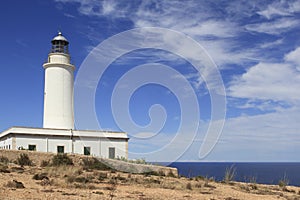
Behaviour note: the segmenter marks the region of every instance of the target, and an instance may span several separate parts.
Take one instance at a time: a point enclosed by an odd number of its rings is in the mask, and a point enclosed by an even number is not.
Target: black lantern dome
[[[59,31],[57,36],[53,38],[51,42],[52,44],[51,54],[52,53],[60,53],[69,54],[68,49],[68,44],[69,44],[68,40],[64,37],[60,31]]]

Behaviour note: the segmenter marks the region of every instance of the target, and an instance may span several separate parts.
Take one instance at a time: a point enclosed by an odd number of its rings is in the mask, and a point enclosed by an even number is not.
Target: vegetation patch
[[[236,174],[236,167],[235,169],[234,165],[233,165],[228,168],[226,168],[224,179],[224,182],[228,184],[229,183],[234,180],[234,178]]]
[[[14,180],[12,181],[8,181],[6,185],[4,186],[11,188],[17,188],[17,189],[21,188],[25,188],[22,182],[21,182]]]
[[[66,154],[58,153],[60,154],[58,154],[54,156],[53,157],[51,163],[52,166],[70,165],[73,165],[73,162],[71,158]]]
[[[21,153],[18,158],[17,157],[16,163],[21,166],[32,166],[32,162],[29,157],[28,154],[22,153]]]
[[[190,182],[186,184],[186,189],[191,190],[192,190],[192,184]]]
[[[5,164],[9,163],[9,159],[8,158],[4,156],[0,156],[0,163],[4,163]]]
[[[103,181],[108,178],[108,177],[107,173],[104,173],[100,172],[98,176],[98,180],[101,181]]]
[[[101,195],[105,194],[101,191],[94,191],[93,193],[96,194]]]
[[[47,173],[39,173],[35,174],[32,178],[35,180],[37,180],[50,179],[47,177]]]
[[[5,173],[10,173],[9,169],[8,171],[8,166],[5,164],[0,163],[0,172]]]
[[[46,167],[50,165],[50,161],[48,160],[42,160],[40,164],[40,167]]]

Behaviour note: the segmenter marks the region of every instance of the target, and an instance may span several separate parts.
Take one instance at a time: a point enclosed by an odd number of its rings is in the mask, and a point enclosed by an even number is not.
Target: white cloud
[[[296,27],[299,25],[299,21],[296,19],[287,17],[285,18],[281,18],[271,22],[266,22],[253,24],[249,24],[245,26],[245,29],[249,31],[263,33],[275,35],[279,35],[285,32],[287,32],[291,29]]]
[[[116,9],[115,6],[116,4],[112,1],[104,1],[102,5],[102,9],[103,15],[108,15],[116,11],[114,10]]]
[[[262,11],[260,11],[257,13],[267,18],[268,19],[270,19],[275,16],[290,16],[291,14],[286,11],[281,8],[283,7],[279,7],[272,5],[270,5],[267,7],[268,8]]]
[[[272,113],[250,116],[243,116],[227,119],[222,135],[220,139],[222,142],[218,144],[217,148],[213,151],[214,157],[211,158],[218,159],[245,161],[299,161],[299,158],[296,152],[298,152],[300,143],[299,142],[300,136],[298,131],[300,127],[298,120],[300,118],[299,109],[292,108]],[[230,154],[224,154],[224,152],[233,152]]]
[[[232,81],[228,90],[228,95],[239,98],[244,98],[260,100],[265,100],[282,101],[292,103],[296,101],[300,100],[300,79],[299,62],[297,58],[300,56],[300,48],[297,49],[289,53],[285,56],[285,63],[260,63],[248,69],[247,72],[236,78]],[[294,62],[292,64],[287,62]]]
[[[291,16],[295,13],[300,11],[300,5],[299,1],[275,1],[275,2],[269,5],[263,10],[256,12],[260,15],[264,16],[265,18],[270,19],[277,17],[286,16]]]
[[[148,1],[143,1],[138,4],[130,3],[125,4],[119,1],[102,1],[86,0],[82,1],[76,0],[57,0],[65,3],[70,2],[75,2],[80,3],[78,11],[82,14],[90,16],[102,16],[114,18],[125,17],[133,22],[133,27],[160,27],[167,28],[182,32],[188,35],[199,42],[207,51],[219,66],[224,66],[230,63],[239,63],[247,61],[253,57],[252,51],[246,50],[238,52],[236,48],[238,45],[235,38],[243,31],[238,23],[234,19],[227,16],[219,17],[221,13],[216,13],[210,2],[202,2],[200,5],[198,1],[190,1],[186,2],[182,1],[158,1],[154,0]],[[98,30],[96,34],[92,34],[90,29],[89,35],[92,35],[91,39],[97,40],[94,36],[99,37]],[[192,51],[188,47],[184,50]]]
[[[243,161],[299,161],[299,157],[297,153],[299,151],[300,139],[299,131],[300,127],[298,120],[300,117],[300,110],[297,108],[288,108],[280,111],[252,116],[245,115],[227,119],[224,128],[216,146],[204,160]],[[180,153],[185,153],[180,159],[180,161],[187,160],[199,161],[199,152],[200,148],[203,144],[203,140],[209,124],[209,122],[200,122],[200,129],[190,148]],[[130,144],[130,148],[137,150],[137,145],[143,145],[141,149],[149,148],[153,150],[170,142],[175,135],[163,134],[157,139],[152,140],[136,141],[132,140]],[[186,133],[188,136],[182,135],[183,138],[178,139],[171,152],[167,152],[161,151],[161,157],[149,157],[145,154],[146,159],[154,160],[158,161],[170,154],[176,153],[180,150],[181,140],[183,141],[187,138],[191,139],[190,133]]]
[[[273,48],[279,45],[283,44],[283,39],[279,39],[271,42],[267,42],[260,44],[260,48]]]
[[[300,72],[300,47],[297,48],[293,51],[285,55],[285,59],[286,61],[294,63],[297,67],[297,68]]]
[[[101,1],[95,0],[55,0],[56,2],[69,3],[79,3],[80,6],[79,6],[78,10],[81,14],[89,16],[97,16],[114,15],[114,17],[120,17],[124,16],[124,12],[119,7],[119,3],[118,5],[117,1],[111,0],[105,0]]]
[[[241,98],[260,99],[267,100],[269,99],[277,101],[289,101],[300,100],[300,89],[299,91],[300,83],[300,73],[296,71],[290,66],[286,64],[263,63],[259,63],[251,68],[243,75],[232,82],[228,90],[228,94],[231,96]]]
[[[190,26],[183,29],[184,32],[192,36],[202,36],[200,37],[207,36],[212,36],[224,38],[228,37],[232,37],[235,36],[237,31],[235,27],[237,26],[234,23],[226,22],[219,20],[207,20],[194,25],[195,26]],[[177,26],[179,25],[173,27],[176,29],[178,27],[179,31],[181,27],[182,26]],[[180,22],[183,24],[185,24],[185,22]]]

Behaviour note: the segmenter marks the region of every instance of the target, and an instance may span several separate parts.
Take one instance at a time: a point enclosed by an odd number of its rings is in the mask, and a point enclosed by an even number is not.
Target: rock
[[[48,177],[44,177],[41,182],[40,184],[43,185],[41,186],[51,185],[51,183]]]

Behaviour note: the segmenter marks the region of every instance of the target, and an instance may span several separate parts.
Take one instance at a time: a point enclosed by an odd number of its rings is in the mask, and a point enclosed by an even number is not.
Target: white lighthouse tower
[[[43,66],[45,70],[45,77],[44,100],[44,110],[43,127],[46,128],[69,129],[74,129],[74,114],[73,101],[74,79],[74,74],[75,66],[70,63],[70,56],[68,50],[68,40],[63,36],[61,32],[58,32],[58,35],[51,40],[52,48],[48,56],[48,60]]]

